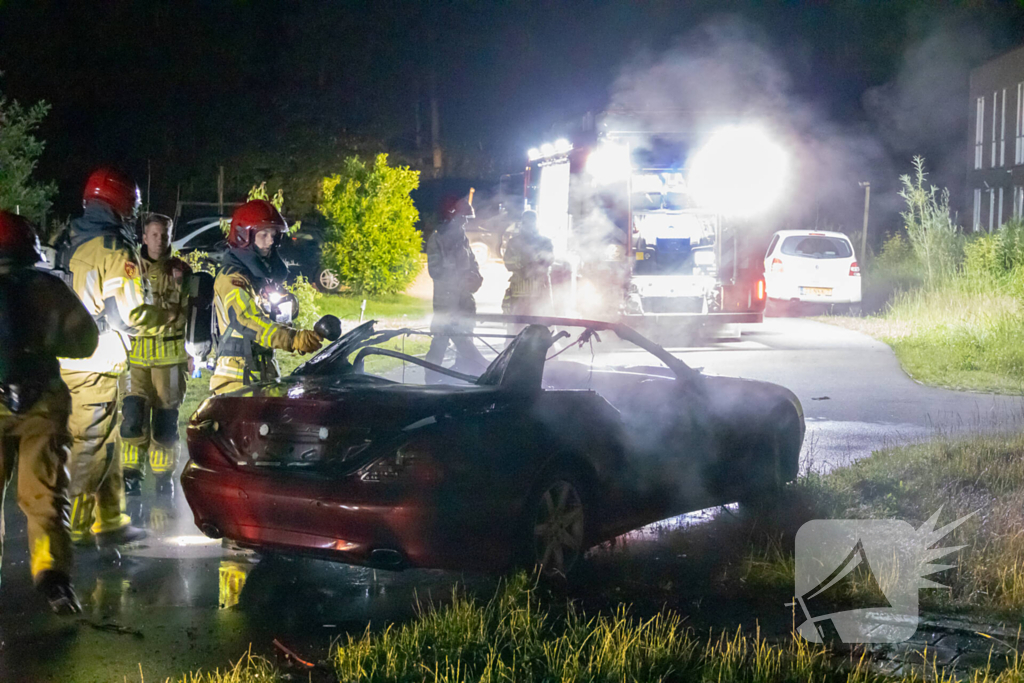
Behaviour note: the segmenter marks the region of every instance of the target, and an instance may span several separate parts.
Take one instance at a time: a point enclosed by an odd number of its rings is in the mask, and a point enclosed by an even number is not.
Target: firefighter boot
[[[128,525],[111,531],[96,533],[95,538],[96,546],[101,549],[130,544],[142,540],[147,537],[147,533],[144,529],[130,525]]]
[[[49,570],[42,573],[38,578],[35,588],[45,597],[54,613],[61,616],[68,616],[81,613],[82,609],[77,597],[71,585],[69,577],[61,572]]]
[[[175,489],[173,475],[167,473],[166,475],[158,476],[155,483],[156,494],[169,497],[174,495]]]
[[[142,480],[143,476],[141,471],[134,469],[126,469],[123,472],[125,496],[140,496],[142,488]]]

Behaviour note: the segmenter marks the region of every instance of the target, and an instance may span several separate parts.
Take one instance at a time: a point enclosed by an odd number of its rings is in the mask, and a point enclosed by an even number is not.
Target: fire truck
[[[738,330],[738,323],[761,323],[766,301],[762,261],[754,251],[760,244],[744,240],[745,226],[698,202],[687,180],[687,154],[680,144],[626,131],[606,130],[576,145],[565,137],[529,150],[525,178],[524,208],[537,212],[539,230],[553,242],[557,265],[552,274],[554,299],[562,314],[609,319],[624,319],[632,324],[665,323],[714,331],[724,329]]]

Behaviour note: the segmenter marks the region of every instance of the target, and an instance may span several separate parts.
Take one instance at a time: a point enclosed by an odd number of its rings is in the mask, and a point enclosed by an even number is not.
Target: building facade
[[[966,205],[974,210],[971,225],[975,231],[994,231],[1005,222],[1024,215],[1024,46],[997,57],[971,72],[970,80],[969,119],[968,197]]]

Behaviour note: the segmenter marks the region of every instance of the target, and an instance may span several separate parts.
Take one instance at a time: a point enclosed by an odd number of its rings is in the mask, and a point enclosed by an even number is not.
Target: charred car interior
[[[737,501],[755,503],[779,494],[796,476],[805,423],[799,400],[785,388],[767,383],[704,375],[623,324],[553,318],[478,316],[474,337],[494,358],[478,377],[430,363],[405,349],[430,336],[419,329],[377,330],[373,321],[357,326],[286,377],[207,400],[192,417],[188,430],[190,460],[182,476],[182,485],[200,530],[262,552],[305,553],[349,563],[392,569],[419,567],[500,571],[512,565],[539,565],[546,575],[571,575],[588,547],[632,529],[682,513]],[[596,347],[612,365],[594,365]]]

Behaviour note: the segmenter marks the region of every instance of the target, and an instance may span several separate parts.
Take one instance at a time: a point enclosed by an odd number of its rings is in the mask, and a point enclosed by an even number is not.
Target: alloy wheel
[[[334,291],[338,289],[340,285],[340,280],[333,270],[325,268],[320,272],[318,280],[321,288],[327,291]]]
[[[537,565],[541,566],[543,573],[547,575],[567,576],[574,568],[582,554],[584,537],[584,507],[579,493],[573,484],[568,481],[559,479],[552,482],[540,496],[538,500],[534,528],[534,557]]]

